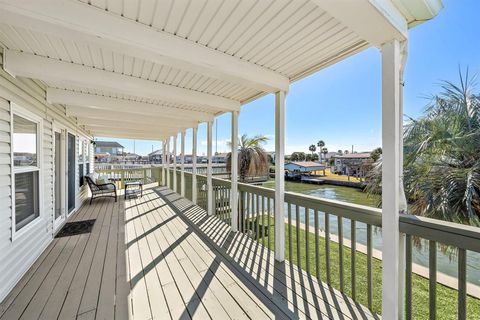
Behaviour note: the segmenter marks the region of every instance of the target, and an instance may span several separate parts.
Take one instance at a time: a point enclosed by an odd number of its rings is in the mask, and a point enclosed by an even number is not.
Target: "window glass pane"
[[[82,163],[80,163],[78,169],[79,167],[79,186],[82,187],[84,183],[84,164]]]
[[[78,156],[78,162],[83,163],[84,161],[84,155],[85,141],[80,141],[79,144],[78,149],[79,147]]]
[[[14,114],[13,117],[13,140],[14,162],[14,166],[18,167],[25,166],[37,166],[37,123],[36,123]]]
[[[15,213],[16,231],[17,231],[39,216],[38,178],[38,171],[31,171],[33,172],[17,173],[15,175]]]

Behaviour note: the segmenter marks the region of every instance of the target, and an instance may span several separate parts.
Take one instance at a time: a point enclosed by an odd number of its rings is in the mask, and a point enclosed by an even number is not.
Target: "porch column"
[[[197,205],[197,140],[198,126],[197,128],[196,126],[192,128],[192,202]]]
[[[239,111],[233,111],[231,121],[232,121],[231,126],[231,189],[230,196],[231,218],[231,230],[234,232],[238,231],[238,119]]]
[[[283,262],[285,258],[285,236],[284,203],[284,190],[285,186],[284,181],[284,156],[285,134],[285,106],[286,92],[280,91],[275,94],[275,203],[274,207],[275,231],[275,259],[280,262]]]
[[[167,143],[166,148],[167,146],[166,152],[167,156],[166,160],[166,164],[167,170],[166,169],[167,174],[167,178],[166,180],[168,189],[169,188],[171,188],[170,181],[170,136],[167,140]]]
[[[181,196],[184,197],[185,195],[185,177],[184,173],[185,165],[185,135],[186,133],[183,129],[181,132],[181,156],[180,160],[181,170]]]
[[[213,196],[212,173],[212,135],[213,121],[208,121],[207,124],[207,214],[212,216],[213,212]]]
[[[164,186],[166,185],[166,175],[165,177],[166,171],[166,141],[165,138],[162,142],[162,179],[161,183],[163,187]]]
[[[177,192],[177,176],[176,172],[177,166],[176,156],[177,148],[177,138],[178,134],[175,134],[173,137],[173,188],[174,192]]]
[[[383,243],[382,258],[382,318],[387,319],[401,319],[403,314],[402,309],[403,294],[402,289],[403,285],[400,281],[400,256],[402,255],[400,243],[399,220],[399,215],[401,200],[400,193],[401,159],[401,146],[403,137],[401,129],[403,124],[403,117],[400,106],[401,84],[401,49],[399,40],[394,40],[382,45],[382,152],[382,239]]]

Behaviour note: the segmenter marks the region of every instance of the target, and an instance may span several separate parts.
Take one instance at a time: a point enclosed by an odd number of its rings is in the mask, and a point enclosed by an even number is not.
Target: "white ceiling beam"
[[[89,121],[78,121],[78,125],[83,125],[90,128],[102,128],[117,127],[125,129],[141,130],[145,131],[147,129],[154,128],[155,131],[159,130],[170,131],[177,131],[186,130],[189,126],[161,125],[154,126],[150,125],[146,125],[145,123],[135,122],[113,121],[115,122],[109,121],[98,120],[92,119],[87,120]]]
[[[156,140],[160,141],[166,139],[172,135],[168,134],[165,135],[161,134],[140,134],[128,133],[117,131],[108,131],[94,130],[90,130],[91,134],[95,137],[105,137],[114,138],[131,139],[152,140]]]
[[[113,125],[110,127],[102,127],[88,126],[84,126],[86,130],[89,130],[95,132],[111,132],[140,135],[138,134],[153,135],[166,136],[178,133],[180,130],[173,129],[165,130],[167,129],[159,130],[154,129],[156,128],[144,129],[140,129],[124,128],[117,126]]]
[[[111,127],[101,127],[103,128],[85,126],[85,129],[94,132],[99,132],[115,134],[131,134],[135,136],[142,135],[151,137],[158,136],[168,136],[173,135],[179,132],[178,130],[160,130],[156,131],[152,129],[152,130],[125,129],[113,126]]]
[[[407,39],[408,27],[407,22],[405,18],[390,0],[312,0],[316,5],[346,26],[363,39],[367,41],[372,45],[378,47],[382,44],[393,39],[403,40]]]
[[[9,50],[5,50],[4,55],[4,69],[14,76],[18,76],[32,78],[47,81],[64,83],[68,85],[102,90],[176,103],[185,104],[195,106],[201,106],[218,111],[238,111],[240,108],[240,102],[222,97],[181,88],[143,79],[63,61],[21,52]]]
[[[50,34],[64,38],[92,43],[111,50],[175,68],[185,70],[248,87],[268,92],[287,91],[289,84],[288,78],[271,70],[193,42],[111,13],[77,1],[49,0],[1,0],[0,20],[1,22]]]
[[[157,116],[165,118],[188,120],[194,120],[201,122],[211,121],[214,117],[213,115],[208,113],[181,109],[169,106],[146,103],[123,99],[108,97],[85,93],[75,92],[75,91],[53,88],[47,88],[47,102],[52,103],[82,107],[90,109],[96,109],[125,112],[134,112],[138,114],[150,116]]]
[[[163,118],[160,116],[148,116],[135,114],[133,109],[132,113],[120,112],[114,112],[107,110],[95,109],[91,109],[80,107],[70,106],[66,106],[66,116],[78,117],[79,121],[85,121],[112,122],[116,122],[143,123],[147,125],[159,125],[157,126],[168,125],[182,127],[189,127],[198,126],[198,122],[190,120],[170,119]]]

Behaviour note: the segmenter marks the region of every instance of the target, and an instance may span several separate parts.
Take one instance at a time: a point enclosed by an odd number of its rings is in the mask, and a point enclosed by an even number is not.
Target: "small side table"
[[[140,194],[140,197],[144,196],[143,195],[143,182],[139,181],[133,181],[131,182],[126,182],[124,183],[125,187],[124,192],[124,199],[127,199],[127,195],[136,195]]]

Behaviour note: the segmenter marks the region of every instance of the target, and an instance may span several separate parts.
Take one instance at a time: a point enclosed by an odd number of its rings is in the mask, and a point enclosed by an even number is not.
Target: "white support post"
[[[185,173],[184,175],[185,169],[185,135],[186,133],[183,129],[181,132],[181,156],[180,160],[181,164],[181,196],[184,197],[185,197]]]
[[[213,215],[213,195],[212,174],[212,150],[213,146],[212,137],[213,121],[209,121],[208,123],[207,121],[207,214],[209,215]]]
[[[286,94],[284,91],[280,91],[275,94],[275,204],[274,208],[275,222],[275,259],[280,262],[283,262],[285,258],[285,230],[284,226],[285,222],[284,205],[284,192],[285,188],[284,177],[284,158],[285,136],[285,106]]]
[[[382,245],[384,249],[382,253],[382,318],[387,319],[398,319],[402,316],[400,301],[402,301],[400,280],[400,241],[399,222],[400,200],[400,162],[401,152],[400,148],[402,136],[400,133],[403,119],[400,106],[400,96],[401,92],[400,73],[401,63],[400,44],[397,39],[382,45],[382,152]]]
[[[197,139],[198,129],[196,126],[192,128],[192,202],[197,205]]]
[[[167,178],[166,180],[168,189],[169,188],[171,188],[170,181],[170,136],[167,140],[167,144],[166,155],[167,153],[166,163],[167,171],[166,169],[167,174]]]
[[[399,115],[400,119],[399,128],[399,175],[400,179],[399,184],[399,213],[408,213],[408,207],[404,189],[403,178],[403,116],[404,112],[403,103],[404,75],[408,54],[408,41],[406,40],[400,43],[400,50],[401,60],[399,79],[400,86],[399,87]],[[406,268],[406,257],[405,253],[406,243],[406,234],[400,232],[399,245],[399,319],[404,319],[405,307],[405,290]]]
[[[231,230],[234,232],[238,231],[238,120],[239,112],[234,111],[230,114],[232,115],[231,121],[231,189],[230,196],[231,218]]]
[[[165,177],[166,171],[166,140],[163,140],[162,143],[162,186],[165,186],[166,184],[166,175]]]
[[[177,173],[176,175],[177,163],[176,159],[177,151],[177,138],[178,134],[175,134],[173,137],[173,191],[176,192],[177,192]]]

